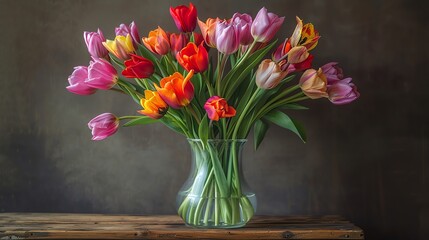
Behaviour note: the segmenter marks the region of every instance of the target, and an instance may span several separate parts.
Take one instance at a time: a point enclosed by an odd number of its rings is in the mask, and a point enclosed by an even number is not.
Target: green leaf
[[[154,64],[158,62],[158,60],[156,56],[148,49],[144,45],[138,44],[138,50],[142,56],[148,59],[154,63]]]
[[[308,108],[299,104],[293,103],[287,103],[289,104],[285,104],[281,106],[281,109],[285,109],[300,110],[308,110]]]
[[[302,126],[298,123],[290,118],[289,116],[282,112],[277,110],[274,110],[265,115],[263,118],[279,126],[290,130],[296,134],[301,138],[303,142],[306,142],[306,135]]]
[[[261,61],[262,59],[274,45],[278,41],[274,41],[274,42],[267,46],[254,52],[247,58],[240,63],[239,62],[239,66],[235,66],[221,81],[225,84],[222,86],[222,91],[224,94],[224,98],[228,99],[232,96],[235,90],[241,83]]]
[[[161,118],[160,121],[169,128],[174,131],[178,133],[186,136],[186,135],[180,127],[179,124],[174,121],[170,121],[165,118]]]
[[[138,95],[137,96],[135,92],[134,92],[132,88],[131,88],[126,84],[124,84],[122,83],[126,81],[118,81],[118,86],[126,93],[131,96],[136,103],[140,105],[140,99]]]
[[[254,125],[254,146],[255,152],[263,140],[267,131],[269,127],[269,124],[262,120],[257,120]]]
[[[200,123],[198,130],[198,134],[203,144],[203,146],[205,146],[207,145],[209,130],[209,123],[207,114],[206,113]]]
[[[124,68],[124,65],[123,60],[122,60],[118,58],[114,55],[110,53],[109,52],[110,59],[118,66],[122,68]]]
[[[122,126],[126,127],[138,125],[142,125],[154,123],[158,122],[158,120],[157,119],[153,119],[147,116],[143,116],[129,121]]]

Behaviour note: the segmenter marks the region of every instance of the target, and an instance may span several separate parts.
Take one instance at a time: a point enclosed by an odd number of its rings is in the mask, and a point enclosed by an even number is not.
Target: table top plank
[[[48,213],[0,213],[0,239],[119,239],[364,239],[362,230],[351,223],[337,216],[323,216],[319,217],[309,216],[255,216],[244,228],[234,229],[202,229],[192,228],[184,225],[182,220],[177,216],[170,215],[148,216],[126,215],[86,214]]]

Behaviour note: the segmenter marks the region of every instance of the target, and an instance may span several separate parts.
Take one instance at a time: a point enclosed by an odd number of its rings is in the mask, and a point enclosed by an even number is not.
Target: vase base
[[[247,223],[247,222],[231,225],[232,224],[222,224],[224,223],[215,224],[215,222],[209,222],[205,223],[202,223],[197,225],[186,223],[185,224],[186,226],[194,228],[205,229],[231,229],[244,227]]]

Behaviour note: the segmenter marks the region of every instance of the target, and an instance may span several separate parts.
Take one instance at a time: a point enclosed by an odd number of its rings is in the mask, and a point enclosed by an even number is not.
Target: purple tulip
[[[343,79],[344,78],[343,71],[340,67],[339,67],[337,62],[331,62],[322,66],[321,68],[327,79],[328,83],[329,84],[333,84]]]
[[[119,124],[119,119],[114,115],[110,113],[104,113],[102,114],[97,116],[91,120],[88,124],[89,129],[91,129],[92,133],[92,140],[102,140],[112,135],[118,130]]]
[[[277,32],[281,26],[284,20],[284,16],[279,18],[276,14],[272,13],[268,13],[266,8],[264,6],[258,13],[253,22],[251,28],[251,33],[254,39],[258,42],[267,42],[271,40]]]
[[[88,51],[92,57],[101,58],[107,58],[108,56],[108,50],[103,46],[102,42],[106,41],[102,32],[99,28],[97,32],[89,32],[85,31],[84,34],[84,39],[88,49]]]
[[[77,66],[76,68],[75,66],[73,73],[68,77],[68,81],[70,85],[66,87],[68,91],[80,95],[89,95],[95,93],[96,89],[88,86],[85,82],[88,78],[88,68],[85,66]]]
[[[88,86],[93,88],[107,90],[113,87],[116,83],[118,79],[117,72],[115,68],[107,61],[103,59],[99,59],[93,58],[93,62],[92,60],[88,68],[88,78],[85,82]]]
[[[219,52],[226,54],[230,54],[234,53],[238,50],[240,43],[239,34],[237,30],[232,25],[225,21],[218,22],[216,26],[216,46]]]
[[[252,23],[252,18],[250,15],[246,14],[235,13],[232,18],[232,23],[234,27],[235,27],[239,34],[239,38],[241,46],[242,45],[248,45],[252,43],[253,42],[253,38],[250,31]]]
[[[136,44],[141,44],[141,39],[136,25],[134,21],[128,26],[124,24],[120,24],[120,26],[115,28],[115,32],[116,36],[120,35],[126,37],[128,33],[131,37],[132,38],[134,47],[136,48],[139,46]]]
[[[357,99],[360,95],[361,94],[357,91],[357,87],[352,83],[351,84],[352,78],[346,78],[341,80],[340,80],[331,85],[328,85],[327,90],[328,96],[329,94],[329,99],[333,104],[340,105],[349,103]]]

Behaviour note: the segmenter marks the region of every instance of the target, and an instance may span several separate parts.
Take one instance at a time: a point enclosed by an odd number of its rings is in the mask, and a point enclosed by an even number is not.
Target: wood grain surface
[[[353,224],[337,216],[324,216],[320,217],[298,216],[289,217],[275,216],[255,216],[246,227],[237,229],[199,229],[186,226],[178,216],[169,215],[149,216],[125,215],[79,214],[49,213],[0,213],[0,239],[119,239],[364,239],[363,231]]]

